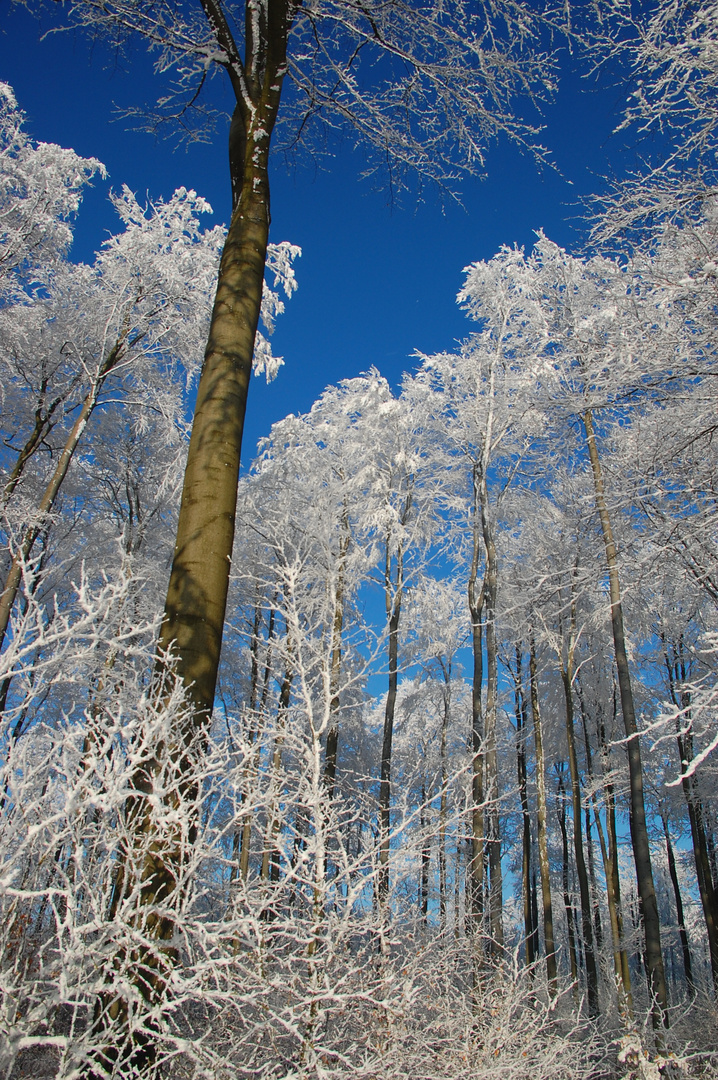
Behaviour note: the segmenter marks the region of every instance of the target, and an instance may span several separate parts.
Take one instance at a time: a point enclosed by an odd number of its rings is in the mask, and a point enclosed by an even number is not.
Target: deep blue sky
[[[621,86],[597,85],[578,77],[567,57],[557,100],[544,111],[543,143],[551,149],[559,172],[537,169],[532,160],[504,143],[493,146],[488,155],[488,179],[463,185],[463,207],[442,205],[430,190],[418,207],[408,196],[400,208],[387,205],[387,194],[358,179],[363,158],[348,145],[318,169],[298,168],[289,173],[281,160],[275,161],[272,185],[272,239],[300,244],[304,255],[297,265],[299,288],[278,323],[272,346],[287,363],[270,387],[255,379],[250,394],[242,463],[249,464],[258,438],[286,413],[306,411],[328,383],[356,375],[374,364],[395,386],[412,363],[412,353],[449,349],[471,329],[454,300],[462,282],[462,268],[474,260],[490,258],[502,244],[530,246],[539,227],[561,245],[575,249],[584,237],[577,200],[601,188],[601,177],[611,169],[622,171],[634,161],[613,132],[626,92]],[[100,46],[91,49],[83,35],[65,32],[40,40],[40,24],[24,9],[11,8],[5,1],[0,16],[0,79],[12,84],[33,138],[71,147],[82,155],[98,157],[109,169],[108,183],[98,182],[85,199],[76,231],[74,258],[88,260],[115,223],[105,194],[125,183],[140,195],[167,196],[179,185],[194,189],[211,201],[218,222],[229,218],[229,188],[225,132],[219,131],[211,144],[184,148],[129,129],[115,108],[149,103],[163,88],[141,46],[121,66]]]

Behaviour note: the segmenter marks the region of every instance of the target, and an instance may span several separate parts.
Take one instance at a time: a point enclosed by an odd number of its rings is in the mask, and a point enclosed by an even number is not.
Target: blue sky
[[[542,142],[551,149],[558,170],[538,170],[531,159],[502,142],[492,147],[487,158],[488,179],[467,181],[462,188],[463,206],[443,206],[431,190],[418,206],[408,195],[399,207],[388,206],[386,193],[359,179],[364,158],[348,144],[312,167],[287,168],[275,159],[272,183],[272,240],[288,240],[303,247],[303,258],[297,263],[298,290],[277,326],[272,348],[287,361],[275,384],[255,380],[250,392],[242,462],[249,465],[257,440],[284,414],[306,411],[328,383],[359,374],[374,364],[396,387],[415,350],[429,353],[450,348],[471,329],[455,301],[464,265],[493,255],[502,243],[530,246],[539,227],[562,246],[575,248],[584,237],[578,200],[601,188],[601,177],[611,170],[621,172],[635,163],[635,153],[613,134],[627,90],[606,80],[601,87],[579,76],[566,56],[557,100],[544,110]],[[115,224],[106,191],[126,183],[141,196],[168,196],[180,184],[194,189],[211,201],[217,222],[228,221],[230,200],[225,133],[219,130],[211,143],[184,148],[128,128],[115,108],[146,104],[164,89],[140,44],[122,65],[101,45],[90,46],[83,34],[67,32],[40,39],[41,26],[25,9],[4,5],[0,17],[0,78],[13,86],[34,139],[58,143],[102,160],[109,170],[108,183],[98,182],[86,198],[77,227],[73,257],[87,260]]]

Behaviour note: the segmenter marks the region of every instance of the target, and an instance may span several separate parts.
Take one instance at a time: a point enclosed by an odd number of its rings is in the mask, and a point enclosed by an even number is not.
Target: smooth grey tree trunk
[[[571,788],[574,852],[580,899],[583,946],[586,968],[588,1005],[589,1017],[596,1018],[598,1014],[598,975],[594,947],[592,911],[589,884],[584,854],[580,781],[575,744],[573,699],[572,695],[574,668],[575,627],[573,617],[566,663],[561,672],[565,701],[566,730]]]
[[[668,1001],[661,941],[659,912],[652,869],[645,808],[641,753],[626,645],[616,547],[607,508],[603,478],[593,427],[591,410],[587,408],[583,416],[594,483],[595,498],[604,542],[609,583],[613,637],[620,697],[626,735],[630,784],[630,828],[644,931],[646,968],[648,974],[652,1022],[660,1042],[660,1030],[668,1025]]]
[[[575,916],[570,889],[568,836],[566,822],[566,796],[563,776],[564,762],[557,766],[558,776],[558,814],[562,843],[562,876],[563,898],[567,924],[567,932],[569,948],[570,973],[572,982],[577,985],[578,977],[578,966],[575,929]]]
[[[534,637],[530,634],[530,698],[533,723],[536,764],[537,810],[537,833],[543,913],[544,939],[549,994],[553,997],[557,991],[557,970],[553,922],[553,910],[550,879],[550,870],[547,829],[547,807],[545,761],[543,744],[542,723],[539,704],[536,653]]]
[[[296,8],[291,0],[269,0],[257,18],[256,7],[247,6],[245,32],[246,55],[242,59],[222,9],[212,0],[201,0],[237,100],[228,138],[233,211],[221,260],[207,346],[199,382],[178,521],[175,548],[157,654],[156,693],[161,702],[175,679],[183,685],[191,708],[174,733],[176,746],[170,749],[177,762],[180,786],[191,804],[197,780],[193,760],[203,742],[214,703],[233,546],[239,466],[245,411],[262,296],[270,217],[268,156],[286,69],[287,39]],[[113,890],[115,897],[132,892],[132,875],[140,880],[141,907],[137,919],[163,950],[168,960],[162,972],[139,956],[135,968],[137,991],[151,1009],[167,992],[167,971],[174,962],[174,920],[170,912],[179,899],[175,891],[182,874],[180,845],[171,841],[150,845],[151,853],[145,857],[146,837],[156,831],[152,796],[157,764],[149,760],[135,778],[128,823],[138,843],[119,863]],[[93,1023],[98,1050],[83,1074],[96,1080],[121,1067],[128,1072],[153,1067],[156,1045],[150,1029],[139,1037],[127,1028],[128,1004],[115,990],[98,994]]]
[[[486,620],[487,691],[485,717],[485,734],[486,746],[485,757],[488,828],[486,841],[488,849],[489,883],[489,914],[492,948],[498,954],[503,948],[503,890],[501,856],[501,829],[500,825],[497,738],[498,682],[498,653],[496,631],[496,606],[498,582],[498,562],[490,510],[486,477],[482,472],[479,482],[479,497],[486,562],[483,588]]]
[[[378,897],[381,902],[385,901],[389,892],[390,819],[391,787],[391,765],[394,719],[398,682],[398,655],[399,629],[404,587],[404,547],[401,538],[397,544],[395,580],[392,579],[392,536],[387,535],[385,550],[385,603],[388,631],[388,657],[389,679],[384,722],[380,769],[379,814],[379,856]],[[413,502],[413,478],[408,478],[408,489],[400,516],[400,524],[403,528],[408,521]]]
[[[479,466],[475,462],[472,475],[473,487],[473,516],[472,558],[468,583],[468,601],[471,619],[473,672],[472,677],[472,715],[470,740],[472,757],[471,850],[469,866],[469,924],[475,935],[475,941],[479,941],[484,909],[485,822],[484,815],[484,734],[482,700],[483,676],[483,629],[484,585],[479,585],[478,576],[481,542],[478,484]]]
[[[665,838],[669,873],[672,885],[676,907],[677,921],[683,959],[685,981],[691,999],[695,996],[695,989],[692,966],[692,961],[686,928],[682,898],[673,849],[670,837],[667,817],[663,812],[661,816]]]
[[[536,950],[536,936],[537,926],[534,928],[532,896],[532,848],[531,825],[528,794],[528,779],[526,746],[527,724],[526,708],[523,696],[522,673],[522,655],[521,646],[517,645],[515,649],[516,669],[514,676],[514,687],[516,732],[517,776],[522,815],[522,891],[525,949],[525,958],[527,967],[532,968],[537,957]]]
[[[346,561],[350,542],[350,530],[347,510],[345,505],[342,521],[342,532],[339,543],[337,578],[334,599],[334,611],[332,625],[332,646],[330,664],[330,717],[326,740],[324,778],[327,795],[329,800],[333,799],[335,786],[339,736],[339,694],[342,653],[342,637],[344,621]]]
[[[682,653],[682,642],[673,647],[673,657],[669,659],[667,642],[663,636],[664,658],[668,673],[670,694],[675,707],[680,710],[681,718],[676,720],[676,738],[682,777],[682,788],[688,811],[697,880],[708,940],[714,990],[718,993],[718,897],[714,888],[704,821],[704,808],[696,790],[695,777],[685,774],[693,755],[693,746],[691,726],[690,694],[680,686],[686,682],[688,673]]]

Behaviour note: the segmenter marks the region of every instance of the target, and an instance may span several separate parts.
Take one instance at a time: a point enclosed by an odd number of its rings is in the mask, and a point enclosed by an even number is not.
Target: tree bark
[[[386,538],[385,565],[385,604],[389,633],[388,646],[389,680],[385,711],[380,770],[379,813],[379,857],[378,896],[381,903],[387,899],[389,890],[390,817],[391,787],[391,765],[394,717],[398,684],[398,654],[399,628],[404,586],[404,551],[402,538],[397,544],[396,563],[396,581],[392,582],[392,567],[391,534]],[[407,524],[413,501],[413,478],[408,478],[408,489],[400,517],[400,524],[402,528]]]
[[[485,847],[484,798],[484,736],[482,702],[483,670],[483,627],[484,587],[478,585],[478,572],[481,539],[478,500],[478,478],[479,466],[475,462],[473,470],[473,538],[472,559],[468,583],[468,601],[471,619],[473,672],[472,681],[472,712],[471,735],[472,768],[471,851],[469,866],[469,921],[478,941],[484,910],[484,869]]]
[[[421,870],[420,893],[420,907],[421,915],[425,923],[428,923],[429,875],[431,856],[431,850],[428,829],[430,817],[426,800],[426,779],[422,777],[420,820],[421,844]]]
[[[535,642],[532,634],[530,638],[530,697],[533,722],[536,763],[537,805],[537,832],[539,855],[539,867],[542,895],[545,951],[549,993],[553,998],[557,991],[557,969],[554,936],[547,829],[547,806],[545,768],[541,718],[539,704]]]
[[[561,671],[565,700],[566,729],[571,790],[574,850],[581,908],[583,941],[586,970],[589,1017],[596,1018],[598,1014],[598,976],[594,949],[592,911],[587,871],[584,855],[580,782],[575,743],[573,699],[572,695],[574,668],[575,626],[572,600],[572,618],[567,660]]]
[[[496,607],[498,580],[498,563],[490,511],[486,476],[482,470],[479,483],[479,494],[482,530],[486,559],[483,591],[485,600],[486,622],[487,688],[485,719],[485,732],[486,796],[488,807],[488,822],[489,906],[492,949],[498,953],[503,947],[503,921],[502,916],[503,900],[497,742],[498,668],[498,654],[496,634]]]
[[[595,868],[593,837],[591,822],[591,804],[587,802],[584,809],[584,814],[587,858],[596,953],[597,958],[601,956],[603,945],[603,932],[600,913],[599,892]],[[581,686],[580,677],[577,676],[575,683],[580,709],[584,742],[586,769],[588,780],[588,786],[593,790],[593,771],[591,742],[589,732],[588,714]]]
[[[290,699],[293,676],[293,669],[288,665],[283,679],[280,692],[277,720],[277,731],[272,758],[270,782],[271,798],[260,871],[260,879],[264,882],[277,880],[279,863],[277,848],[277,838],[280,830],[279,801],[278,793],[280,788],[279,778],[286,720]],[[270,909],[264,909],[268,915]]]
[[[347,510],[345,505],[342,521],[342,533],[339,543],[339,552],[332,627],[332,647],[330,665],[330,717],[326,741],[324,779],[327,795],[330,801],[333,797],[335,788],[339,730],[339,692],[342,652],[342,637],[344,617],[344,599],[346,562],[350,541],[350,530]]]
[[[270,613],[267,636],[261,701],[254,712],[253,727],[250,733],[250,745],[254,744],[259,734],[260,717],[265,716],[271,673],[272,645],[276,613],[276,595],[275,595]],[[240,876],[244,882],[248,879],[252,824],[252,819],[250,813],[245,813],[243,819],[240,844],[239,867]],[[246,776],[248,785],[251,780],[256,779],[260,746],[257,746],[252,758],[248,763]],[[242,802],[245,803],[246,791],[242,794]]]
[[[623,917],[621,903],[614,786],[610,778],[611,771],[604,724],[601,719],[598,725],[598,734],[604,783],[604,795],[608,849],[604,854],[606,873],[607,889],[609,896],[609,911],[612,921],[612,932],[614,940],[614,948],[618,949],[618,958],[624,1013],[627,1023],[632,1023],[634,1018],[631,975],[629,963],[624,941]],[[614,729],[616,720],[617,704],[614,683]],[[600,838],[602,833],[599,827]]]
[[[570,891],[569,874],[569,852],[566,819],[566,798],[563,774],[564,764],[561,762],[561,767],[557,766],[558,774],[558,813],[559,823],[562,840],[562,878],[564,906],[566,915],[571,979],[575,985],[578,979],[578,968],[576,942],[574,926],[575,920]]]
[[[260,309],[269,224],[267,158],[269,143],[268,136],[256,144],[261,153],[248,156],[239,204],[234,212],[222,256],[209,340],[200,380],[190,442],[172,567],[159,643],[162,670],[167,666],[183,682],[194,708],[194,723],[203,726],[211,715],[219,662],[233,543],[241,443],[255,337]],[[246,135],[250,147],[259,125],[260,110]],[[164,657],[172,658],[166,666]]]
[[[446,931],[447,901],[447,873],[446,828],[448,808],[447,743],[447,735],[451,704],[451,664],[446,665],[442,660],[441,665],[444,680],[442,721],[440,743],[441,783],[439,818],[439,902],[440,926],[442,933]]]
[[[270,141],[279,106],[286,65],[287,38],[295,10],[291,0],[270,0],[260,9],[248,4],[245,23],[245,56],[242,60],[221,6],[213,0],[201,0],[234,91],[236,105],[230,129],[229,154],[234,208],[221,260],[209,335],[198,389],[184,481],[173,560],[157,652],[157,696],[162,701],[168,691],[168,679],[182,682],[192,711],[175,733],[177,766],[181,785],[190,793],[196,781],[189,757],[182,748],[202,743],[212,711],[220,654],[234,534],[238,475],[245,409],[261,302],[270,217],[268,163]],[[161,896],[165,909],[179,879],[178,855],[171,847],[145,860],[140,872],[143,909]],[[135,1037],[126,1033],[127,1004],[117,997],[108,1010],[100,994],[94,1023],[99,1043],[112,1027],[119,1039],[134,1045]],[[149,763],[135,781],[137,807],[129,828],[141,831],[151,826],[150,802],[153,789],[153,763]],[[173,919],[137,913],[156,938],[165,941],[174,937]],[[143,999],[151,1006],[164,992],[163,980],[148,983],[138,965],[135,982]],[[153,1061],[154,1040],[150,1037],[130,1052],[143,1066]],[[99,1049],[95,1059],[101,1071],[89,1067],[86,1075],[100,1078],[115,1059]],[[120,866],[114,890],[127,888]]]
[[[676,720],[676,737],[682,776],[682,787],[688,811],[697,880],[708,940],[714,990],[718,993],[718,899],[714,888],[704,821],[704,809],[695,787],[695,777],[685,774],[693,755],[690,706],[690,696],[685,690],[681,690],[679,684],[686,682],[688,674],[682,655],[682,641],[674,651],[673,659],[669,658],[667,644],[664,636],[664,657],[669,679],[669,689],[674,706],[681,711],[681,715],[686,722],[684,731],[680,720]]]
[[[591,411],[587,409],[583,416],[594,482],[595,497],[605,546],[610,593],[612,626],[621,705],[627,741],[631,800],[630,828],[644,930],[646,963],[652,1007],[651,1014],[654,1028],[657,1032],[668,1025],[668,1000],[662,951],[658,908],[650,854],[643,787],[643,773],[640,746],[626,646],[616,548],[606,503],[603,479],[593,427]]]
[[[667,816],[663,812],[661,815],[666,845],[669,873],[673,889],[676,908],[677,922],[683,958],[686,985],[691,998],[695,997],[695,987],[693,977],[691,956],[685,922],[682,898],[678,878],[673,848],[670,838]]]
[[[536,958],[536,938],[533,919],[532,894],[532,851],[531,828],[528,794],[528,785],[526,751],[526,734],[527,722],[525,702],[523,698],[521,646],[517,645],[515,649],[516,665],[514,694],[515,703],[517,767],[518,784],[522,815],[522,887],[525,951],[526,966],[532,968]]]

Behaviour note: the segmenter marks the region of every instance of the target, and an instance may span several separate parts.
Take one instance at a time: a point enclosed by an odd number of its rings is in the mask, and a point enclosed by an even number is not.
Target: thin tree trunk
[[[439,925],[444,933],[446,929],[446,912],[447,908],[446,891],[446,823],[448,811],[448,772],[446,754],[446,741],[451,710],[451,663],[439,658],[444,678],[441,744],[439,748],[439,758],[442,768],[442,789],[438,804],[438,909]]]
[[[564,906],[566,915],[571,979],[573,983],[577,983],[578,977],[578,969],[576,945],[574,926],[574,911],[571,899],[569,877],[569,852],[566,819],[566,798],[562,764],[558,770],[558,798],[559,806],[558,813],[559,823],[562,840],[562,878]]]
[[[685,684],[688,674],[681,652],[682,642],[679,646],[679,656],[674,646],[673,664],[668,656],[667,643],[663,637],[664,657],[668,673],[670,694],[674,705],[686,722],[684,731],[680,719],[676,723],[676,737],[682,776],[682,788],[688,810],[697,880],[708,940],[714,990],[718,991],[718,897],[714,888],[705,829],[703,807],[695,787],[695,777],[686,775],[686,771],[693,756],[690,704],[690,696],[685,690],[681,690],[679,684]]]
[[[431,851],[428,833],[428,809],[426,801],[426,781],[422,778],[420,822],[421,836],[421,872],[420,895],[420,907],[422,918],[426,924],[428,921],[429,872],[430,867]]]
[[[250,745],[254,745],[259,733],[259,718],[265,715],[271,672],[272,645],[276,613],[276,594],[270,612],[268,628],[263,680],[262,695],[258,708],[255,709],[250,741]],[[245,813],[241,833],[239,861],[239,870],[242,881],[246,881],[248,877],[251,841],[252,819],[250,814]],[[257,759],[259,752],[258,746],[252,760],[248,763],[247,774],[247,782],[256,777],[257,771]],[[242,802],[245,803],[246,789],[242,796]]]
[[[594,948],[592,910],[588,878],[584,856],[580,781],[576,751],[574,727],[573,686],[575,666],[576,615],[572,581],[570,625],[567,656],[561,665],[561,674],[565,700],[565,715],[571,790],[574,850],[581,908],[583,945],[586,969],[589,1017],[594,1018],[598,1015],[598,975]]]
[[[554,936],[547,829],[547,804],[545,770],[545,759],[543,746],[542,725],[539,704],[535,642],[532,633],[530,639],[530,697],[533,722],[536,763],[537,805],[537,833],[539,856],[539,869],[541,882],[546,963],[549,993],[553,998],[557,991],[557,969]]]
[[[678,878],[673,848],[670,838],[667,816],[663,812],[661,816],[666,844],[669,873],[671,879],[676,907],[677,921],[683,958],[684,972],[687,989],[691,998],[695,997],[695,987],[693,977],[691,956],[685,922],[682,898]]]
[[[608,747],[602,720],[598,726],[598,733],[604,782],[604,797],[606,808],[606,824],[608,840],[608,857],[610,869],[610,883],[615,905],[617,940],[620,944],[619,958],[627,1021],[632,1022],[634,1016],[631,973],[627,952],[625,948],[622,906],[621,901],[615,799],[614,787],[610,777],[611,772]],[[613,705],[614,713],[613,719],[614,731],[616,726],[617,708],[616,691],[614,683]]]
[[[461,889],[460,884],[462,877],[462,845],[460,836],[457,834],[455,853],[454,870],[454,935],[457,943],[461,935],[462,920],[460,916],[461,894]]]
[[[19,549],[13,558],[0,599],[0,649],[4,642],[11,614],[22,580],[23,572],[38,536],[46,525],[46,518],[52,509],[82,436],[97,403],[98,397],[108,375],[121,359],[127,342],[127,331],[116,343],[100,367],[90,390],[86,396],[79,414],[67,438],[54,471],[35,512],[35,523],[26,527]]]
[[[484,869],[485,847],[484,798],[484,736],[482,702],[483,670],[483,637],[482,624],[484,601],[484,587],[478,585],[478,571],[481,539],[478,500],[478,465],[474,464],[473,473],[473,542],[472,559],[468,584],[468,601],[471,618],[473,671],[472,688],[471,758],[472,762],[471,851],[469,866],[469,910],[470,924],[478,940],[483,918],[484,904]]]
[[[444,679],[443,708],[440,747],[441,777],[441,785],[439,819],[439,891],[440,925],[442,933],[446,931],[447,899],[447,873],[446,828],[448,808],[447,773],[447,734],[451,703],[451,666],[446,666],[442,661],[441,665]]]
[[[379,812],[379,855],[378,898],[382,902],[388,897],[389,887],[390,817],[391,787],[391,764],[394,717],[398,684],[398,653],[399,629],[404,583],[404,557],[403,540],[398,541],[396,559],[396,581],[392,581],[391,535],[386,538],[385,567],[385,604],[389,634],[388,646],[389,682],[385,710],[380,773]],[[400,526],[405,526],[410,515],[413,499],[413,479],[409,478],[407,483],[408,489],[400,517]]]
[[[597,959],[601,956],[603,945],[603,930],[601,920],[598,886],[595,867],[593,839],[593,834],[591,824],[591,806],[587,801],[584,812],[587,858],[594,931]],[[586,769],[588,780],[588,786],[593,790],[593,771],[592,752],[588,722],[588,714],[581,686],[580,677],[576,677],[575,683],[580,709],[584,742]]]
[[[527,720],[525,703],[523,699],[521,646],[517,645],[515,649],[516,671],[514,675],[515,689],[514,689],[517,736],[516,742],[518,783],[522,814],[522,886],[525,950],[526,965],[531,969],[536,960],[531,888],[532,874],[532,854],[531,829],[528,794],[526,750],[526,736]]]
[[[620,1013],[627,1026],[633,1023],[633,1005],[627,959],[622,941],[622,928],[616,893],[612,863],[601,822],[597,798],[594,792],[594,816],[602,857],[606,882],[606,894],[612,938],[614,966],[614,973]]]
[[[290,700],[293,671],[289,666],[285,673],[280,692],[277,720],[277,730],[272,758],[270,782],[271,799],[259,878],[264,882],[277,880],[279,863],[277,847],[277,839],[281,825],[278,808],[279,777],[286,719]]]
[[[47,387],[47,379],[43,379],[40,389],[39,402],[35,412],[35,423],[32,431],[19,453],[14,467],[5,484],[0,501],[4,508],[15,490],[24,472],[27,463],[48,435],[54,426],[53,415],[64,399],[64,395],[57,397],[47,408],[43,408]]]
[[[398,642],[403,582],[403,550],[400,543],[397,554],[397,576],[396,587],[392,591],[390,546],[387,538],[385,593],[389,628],[389,683],[386,702],[381,757],[379,805],[379,815],[380,833],[378,893],[380,901],[387,899],[389,888],[390,818],[391,784],[391,761],[395,707],[398,684]]]
[[[350,539],[348,514],[345,506],[342,519],[343,531],[339,544],[339,550],[332,630],[332,648],[330,664],[330,718],[326,741],[324,779],[328,800],[333,798],[335,785],[339,734],[339,693],[342,652],[342,637],[344,614],[344,599],[346,562]]]
[[[250,642],[250,693],[249,708],[250,726],[248,734],[248,742],[252,751],[250,755],[250,760],[244,770],[245,782],[241,797],[242,808],[247,801],[249,781],[252,773],[251,761],[254,756],[254,744],[257,732],[257,718],[256,709],[258,689],[259,669],[258,653],[261,619],[260,590],[257,588],[257,600],[255,604],[252,631]],[[243,819],[249,817],[244,810],[240,816],[240,821],[233,835],[230,880],[230,885],[241,875],[241,858],[242,836],[245,823]]]
[[[604,541],[609,582],[613,636],[621,704],[627,741],[631,801],[630,828],[644,931],[646,963],[652,1007],[651,1012],[654,1029],[658,1031],[668,1025],[668,1000],[662,951],[658,907],[650,855],[643,787],[643,773],[639,737],[626,646],[616,548],[606,503],[603,479],[593,427],[591,411],[587,409],[583,416],[594,482],[595,497]]]
[[[487,839],[489,871],[489,903],[492,949],[498,952],[503,948],[503,891],[502,880],[497,738],[498,676],[498,655],[496,633],[496,605],[498,581],[497,555],[491,522],[486,475],[482,473],[479,484],[482,530],[486,556],[484,591],[486,619],[487,692],[485,718],[486,762],[486,792],[489,826]]]

